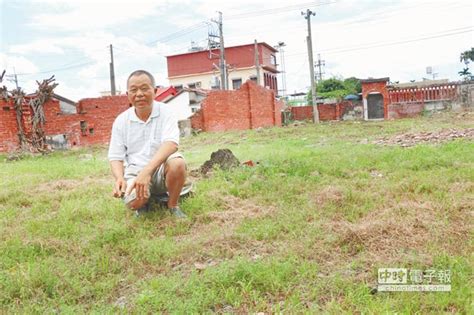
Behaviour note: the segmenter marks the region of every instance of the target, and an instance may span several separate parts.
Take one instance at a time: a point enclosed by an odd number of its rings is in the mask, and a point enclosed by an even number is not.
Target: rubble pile
[[[404,147],[409,147],[414,146],[418,144],[436,144],[456,139],[463,138],[474,139],[474,128],[468,128],[463,130],[449,129],[445,129],[438,131],[430,132],[412,133],[408,133],[394,136],[390,137],[386,137],[376,140],[372,142],[373,144],[384,145],[396,145]]]

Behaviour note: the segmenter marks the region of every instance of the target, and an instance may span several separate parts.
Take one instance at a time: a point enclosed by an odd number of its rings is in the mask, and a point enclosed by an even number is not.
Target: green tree
[[[460,57],[460,61],[466,63],[464,64],[468,64],[470,61],[474,61],[474,47],[470,50],[466,51],[462,53],[461,53]]]
[[[316,87],[317,92],[317,96],[323,98],[332,98],[341,99],[350,94],[358,94],[362,91],[360,80],[354,77],[351,77],[344,80],[336,78],[330,78],[325,80],[321,80]],[[307,95],[308,104],[312,104],[312,95],[310,90]]]
[[[457,73],[462,77],[467,81],[472,79],[471,71],[470,73],[469,69],[469,63],[474,60],[474,47],[469,50],[465,51],[460,54],[460,62],[464,63],[466,67],[462,70]]]
[[[458,72],[459,75],[465,77],[465,78],[469,78],[471,76],[471,72],[470,72],[468,67],[465,68],[461,71]]]
[[[343,83],[346,90],[350,92],[349,94],[357,94],[362,92],[362,88],[361,83],[359,79],[354,77],[350,77],[350,78],[345,79]]]
[[[324,93],[331,92],[339,90],[344,90],[345,88],[343,81],[339,80],[335,78],[331,78],[329,79],[320,81],[317,85],[317,91],[320,93]]]

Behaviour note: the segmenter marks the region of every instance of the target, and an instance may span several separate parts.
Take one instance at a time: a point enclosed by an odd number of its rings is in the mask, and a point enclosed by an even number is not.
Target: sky
[[[131,1],[81,0],[0,0],[0,74],[5,68],[7,77],[2,84],[14,89],[13,76],[16,72],[19,85],[28,93],[35,92],[38,82],[54,75],[57,83],[56,93],[76,101],[83,98],[100,96],[100,91],[110,91],[109,68],[111,44],[113,48],[117,89],[125,93],[127,75],[137,69],[149,70],[155,77],[158,85],[168,86],[166,56],[186,52],[193,45],[206,47],[209,32],[216,32],[217,11],[222,12],[225,47],[252,43],[256,40],[274,46],[281,42],[285,43],[284,54],[286,93],[305,92],[309,90],[310,80],[307,47],[307,22],[301,12],[309,9],[316,13],[311,19],[314,61],[324,60],[323,78],[372,78],[389,77],[392,82],[406,82],[428,78],[460,80],[458,73],[465,65],[458,60],[460,53],[474,47],[474,4],[470,0],[436,1],[414,0],[365,0],[271,1],[249,0],[229,1],[215,0],[135,0]],[[431,67],[433,74],[427,74],[427,67]],[[277,55],[278,64],[282,63],[281,56]]]

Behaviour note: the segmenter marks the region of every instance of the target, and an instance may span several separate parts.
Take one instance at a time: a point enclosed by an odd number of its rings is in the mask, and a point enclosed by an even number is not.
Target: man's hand
[[[127,183],[126,182],[124,178],[120,178],[115,181],[113,192],[113,196],[116,198],[118,198],[122,197],[126,190]]]
[[[137,199],[140,200],[144,199],[149,197],[148,193],[149,193],[148,189],[151,181],[151,176],[152,176],[149,172],[144,169],[137,176],[133,182],[127,189],[125,195],[129,195],[135,187]]]

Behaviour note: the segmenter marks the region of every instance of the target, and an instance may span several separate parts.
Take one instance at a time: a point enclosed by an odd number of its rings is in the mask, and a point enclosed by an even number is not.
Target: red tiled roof
[[[168,87],[158,87],[157,90],[155,98],[156,101],[163,101],[167,99],[168,97],[173,96],[177,94],[177,90],[172,86]]]

